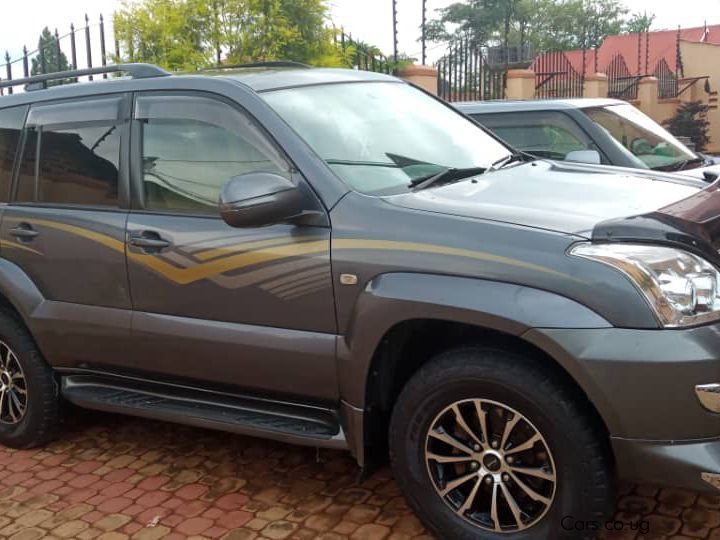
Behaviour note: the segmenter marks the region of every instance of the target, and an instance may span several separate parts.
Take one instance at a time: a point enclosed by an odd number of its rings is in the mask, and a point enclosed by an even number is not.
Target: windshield
[[[690,160],[694,160],[698,157],[657,123],[629,103],[609,106],[583,109],[584,113],[608,132],[622,148],[640,161],[641,166],[658,170],[673,170],[681,168]]]
[[[472,122],[441,103],[409,85],[392,82],[370,82],[323,85],[276,90],[262,94],[264,98],[346,183],[356,190],[364,193],[380,195],[407,191],[411,181],[441,172],[449,168],[486,168],[498,160],[511,155],[511,151]]]

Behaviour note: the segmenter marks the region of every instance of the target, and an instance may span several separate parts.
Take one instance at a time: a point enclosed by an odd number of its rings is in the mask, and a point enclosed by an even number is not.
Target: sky
[[[53,29],[57,27],[61,34],[68,32],[71,22],[78,27],[84,25],[84,13],[88,14],[92,23],[97,23],[100,13],[110,22],[112,12],[121,5],[121,0],[2,0],[2,5],[0,20],[0,55],[8,49],[13,59],[19,57],[23,44],[34,50],[40,30],[46,25]],[[334,24],[362,41],[376,45],[387,54],[392,53],[392,0],[328,0]],[[698,26],[702,26],[707,19],[708,24],[720,24],[720,0],[624,0],[624,4],[633,12],[645,11],[656,14],[655,25],[656,29]],[[418,41],[421,21],[421,0],[398,0],[399,50],[419,59],[421,47]],[[436,10],[450,4],[454,0],[427,0],[428,17],[432,18]],[[442,55],[442,47],[429,45],[428,56],[431,61]],[[4,69],[0,69],[0,76],[4,76]],[[109,27],[106,35],[112,36]],[[79,52],[84,59],[84,50]],[[108,37],[108,48],[112,47]],[[98,34],[95,28],[93,35]]]

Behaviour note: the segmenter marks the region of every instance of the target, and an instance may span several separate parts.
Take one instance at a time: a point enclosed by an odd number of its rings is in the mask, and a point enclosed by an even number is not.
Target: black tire
[[[422,367],[404,387],[393,410],[389,432],[390,460],[395,477],[412,508],[432,533],[441,538],[459,539],[520,540],[593,538],[593,526],[601,527],[614,501],[614,484],[606,436],[595,427],[597,423],[573,393],[542,370],[535,361],[507,351],[477,347],[465,347],[440,354]],[[523,530],[494,532],[458,515],[436,489],[437,478],[433,480],[430,471],[442,466],[433,461],[426,463],[425,448],[428,431],[442,415],[442,411],[454,403],[469,399],[497,402],[513,409],[529,421],[524,429],[535,428],[542,436],[554,463],[555,477],[552,500],[533,525]],[[493,493],[493,481],[485,475],[487,491],[472,500],[480,504]],[[481,467],[479,478],[489,470],[477,460],[467,466]],[[476,401],[464,401],[462,407],[474,406]],[[472,475],[470,482],[471,487],[478,480]],[[519,489],[511,480],[508,486]],[[534,459],[535,446],[529,459]],[[510,413],[502,418],[514,417]],[[502,498],[497,506],[507,500]],[[499,465],[489,462],[493,468]]]
[[[52,370],[43,358],[27,329],[14,315],[0,310],[0,343],[4,344],[12,350],[23,372],[27,399],[25,412],[17,423],[0,422],[0,444],[17,449],[25,449],[43,445],[54,439],[61,423],[61,401],[57,384]],[[2,348],[2,355],[6,350]]]

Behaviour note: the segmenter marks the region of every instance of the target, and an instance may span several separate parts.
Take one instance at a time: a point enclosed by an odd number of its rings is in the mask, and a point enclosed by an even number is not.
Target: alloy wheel
[[[10,347],[5,343],[0,340],[0,423],[7,424],[16,424],[21,421],[25,414],[27,409],[27,384],[25,376],[17,357]]]
[[[428,472],[439,496],[461,518],[482,529],[496,533],[512,533],[527,529],[538,523],[551,507],[557,488],[556,470],[549,447],[539,430],[524,416],[507,405],[494,401],[482,399],[468,399],[453,403],[441,411],[432,422],[425,441],[425,456]]]

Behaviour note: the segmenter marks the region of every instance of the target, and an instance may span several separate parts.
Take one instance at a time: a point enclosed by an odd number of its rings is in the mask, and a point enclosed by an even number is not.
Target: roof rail
[[[96,75],[119,72],[126,73],[135,79],[169,76],[171,74],[161,68],[152,64],[140,63],[129,63],[127,64],[116,64],[100,67],[43,74],[20,79],[16,79],[0,80],[0,88],[4,88],[25,85],[33,85],[26,90],[33,90],[47,87],[47,82],[51,81],[78,77],[92,75]]]
[[[304,63],[292,61],[265,61],[261,62],[227,65],[220,65],[200,70],[201,71],[221,70],[226,69],[266,67],[270,68],[275,67],[291,67],[308,69],[313,67]]]

